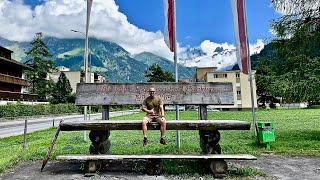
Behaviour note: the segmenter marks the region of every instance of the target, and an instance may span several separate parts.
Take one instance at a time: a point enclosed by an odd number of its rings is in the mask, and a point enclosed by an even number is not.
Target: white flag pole
[[[89,42],[88,35],[89,27],[90,17],[92,2],[92,0],[87,0],[87,8],[86,25],[86,32],[85,37],[86,35],[85,44],[84,64],[85,78],[85,83],[87,83],[89,82],[88,67],[88,50]],[[87,106],[84,106],[84,121],[87,121]],[[86,140],[86,131],[84,131],[84,140]]]
[[[176,7],[175,0],[172,0],[172,5],[173,5],[172,9],[173,19],[173,30],[174,54],[174,59],[175,77],[175,82],[178,82],[178,73],[177,56],[177,51],[176,34]],[[176,133],[177,137],[176,142],[177,140],[177,146],[179,150],[181,148],[180,139],[180,132],[178,129]],[[179,105],[176,105],[176,120],[179,120]]]
[[[247,25],[246,7],[246,3],[245,0],[243,0],[243,7],[244,15],[245,29],[246,33],[247,49],[248,67],[248,71],[250,86],[251,99],[252,111],[252,118],[254,129],[254,135],[257,136],[258,132],[256,121],[255,114],[254,100],[253,83],[253,75],[251,67],[250,50],[248,38]]]

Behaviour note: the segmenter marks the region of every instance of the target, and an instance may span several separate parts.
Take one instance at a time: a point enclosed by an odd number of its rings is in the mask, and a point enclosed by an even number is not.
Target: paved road
[[[36,119],[29,119],[27,122],[27,131],[28,133],[40,130],[47,129],[53,126],[53,125],[57,126],[62,118],[65,122],[79,121],[83,121],[83,115],[68,115],[70,116],[65,116],[47,117]],[[23,134],[24,132],[25,121],[23,120],[19,120],[21,121],[14,121],[0,122],[0,138],[1,138]],[[122,111],[110,112],[110,117],[114,117],[124,115],[136,113],[140,112],[140,110],[129,110],[127,111]],[[92,114],[90,118],[92,120],[101,119],[101,113],[97,114]]]

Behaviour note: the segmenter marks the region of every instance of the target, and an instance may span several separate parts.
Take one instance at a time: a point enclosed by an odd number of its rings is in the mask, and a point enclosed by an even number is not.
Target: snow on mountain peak
[[[197,67],[217,67],[217,70],[227,70],[231,67],[237,62],[236,51],[236,47],[232,44],[224,43],[220,44],[212,42],[205,40],[198,47],[190,48],[186,49],[186,50],[179,53],[179,62],[185,66],[192,67],[196,66]],[[250,55],[258,53],[264,48],[264,44],[262,40],[258,39],[255,44],[250,44]]]

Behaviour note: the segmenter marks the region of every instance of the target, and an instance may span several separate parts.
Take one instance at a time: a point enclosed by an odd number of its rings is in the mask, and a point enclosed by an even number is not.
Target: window
[[[241,95],[241,91],[237,91],[237,95]]]
[[[240,83],[236,83],[236,87],[240,87]]]
[[[214,78],[218,78],[218,74],[214,74]]]
[[[223,74],[223,78],[227,78],[227,74]]]
[[[240,74],[238,73],[236,73],[236,78],[240,78]]]

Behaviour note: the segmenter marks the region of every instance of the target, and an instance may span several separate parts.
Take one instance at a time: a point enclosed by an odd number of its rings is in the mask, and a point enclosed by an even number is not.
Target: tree
[[[55,70],[54,66],[54,62],[50,59],[52,56],[49,52],[48,48],[46,44],[43,40],[42,37],[42,33],[36,33],[36,35],[32,41],[31,44],[32,48],[28,51],[25,53],[31,58],[25,62],[25,64],[33,68],[32,70],[26,70],[25,75],[26,73],[26,77],[31,83],[30,87],[31,93],[39,94],[38,95],[39,100],[46,101],[48,96],[50,95],[53,83],[52,81],[46,79],[47,75],[47,73],[53,72],[53,70]]]
[[[289,37],[296,32],[305,27],[310,27],[307,32],[316,32],[316,27],[319,27],[320,21],[320,15],[319,13],[320,9],[320,5],[317,0],[307,0],[309,1],[303,0],[272,0],[271,2],[274,8],[278,11],[282,12],[284,15],[279,18],[280,19],[273,20],[271,25],[276,32],[279,37]]]
[[[319,59],[320,53],[320,5],[317,0],[311,0],[307,1],[303,0],[272,0],[272,3],[276,10],[283,12],[285,14],[278,19],[272,21],[271,26],[276,31],[276,36],[271,43],[273,48],[276,50],[275,57],[268,59],[268,64],[261,65],[257,70],[257,85],[261,92],[266,92],[276,96],[281,96],[287,102],[293,102],[312,101],[319,100],[320,84],[320,71],[319,67],[320,63]],[[266,86],[267,82],[271,85]]]
[[[274,80],[275,73],[274,72],[270,67],[270,66],[268,63],[268,59],[259,59],[259,62],[256,68],[256,76],[255,74],[256,79],[257,93],[259,96],[269,95],[273,94],[271,92],[271,88],[270,86]]]
[[[69,81],[66,76],[64,72],[61,72],[60,76],[59,77],[58,81],[55,85],[52,91],[51,97],[52,95],[51,103],[55,104],[62,103],[68,103],[68,100],[71,99],[72,95],[72,89]]]
[[[293,102],[297,102],[308,101],[310,105],[310,101],[316,101],[320,99],[320,57],[312,58],[308,57],[304,55],[300,55],[298,56],[289,58],[288,62],[289,61],[291,65],[290,69],[287,73],[278,76],[272,84],[273,93],[279,96],[283,97],[284,100],[289,103]]]
[[[146,78],[150,79],[147,81],[150,82],[173,82],[176,80],[173,77],[173,73],[169,72],[170,71],[165,71],[157,64],[153,64],[148,68],[146,69],[144,73]]]

